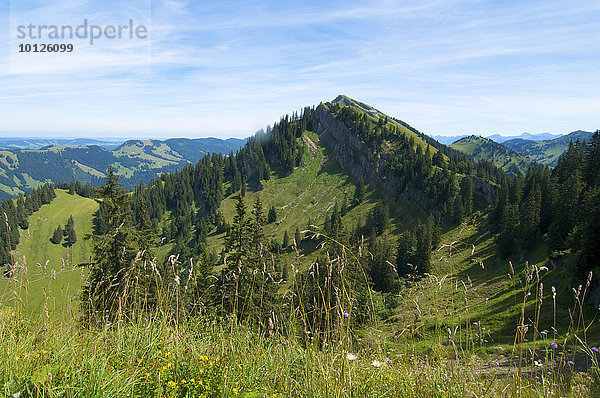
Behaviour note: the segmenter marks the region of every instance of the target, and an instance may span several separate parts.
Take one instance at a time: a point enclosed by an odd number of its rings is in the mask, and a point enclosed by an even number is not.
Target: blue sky
[[[244,137],[275,121],[283,114],[346,94],[405,121],[425,133],[442,135],[475,134],[563,133],[578,129],[591,130],[600,129],[600,1],[334,1],[223,1],[219,2],[175,0],[89,1],[84,0],[50,1],[12,0],[0,7],[0,111],[0,136],[103,137]],[[71,54],[18,54],[17,25],[33,23],[39,25],[81,24],[85,19],[100,26],[128,23],[129,19],[148,27],[149,37],[144,40],[99,40],[92,46],[83,39],[65,40],[76,47]]]

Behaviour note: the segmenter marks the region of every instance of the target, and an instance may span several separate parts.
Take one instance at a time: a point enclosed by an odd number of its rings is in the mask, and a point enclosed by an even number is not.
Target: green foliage
[[[356,186],[356,189],[354,195],[354,204],[356,205],[360,204],[364,201],[365,195],[365,184],[361,181],[360,180]]]
[[[86,238],[92,240],[94,248],[93,262],[91,266],[90,273],[82,292],[81,303],[83,313],[82,322],[89,324],[109,322],[114,321],[117,313],[129,313],[135,310],[133,303],[148,305],[148,298],[151,273],[143,269],[145,265],[137,255],[139,249],[136,245],[135,233],[130,223],[129,203],[130,199],[129,195],[122,187],[113,169],[109,168],[104,186],[97,189],[96,200],[104,210],[97,218],[97,225],[102,226],[101,232],[97,231]],[[147,299],[141,301],[142,296]]]
[[[164,173],[172,172],[189,164],[196,164],[204,154],[209,152],[224,153],[237,150],[244,145],[245,141],[236,139],[222,140],[211,138],[207,139],[172,139],[164,141],[152,140],[129,140],[113,150],[105,149],[95,145],[85,146],[71,146],[67,145],[53,146],[38,150],[22,149],[7,151],[0,151],[0,199],[13,197],[41,186],[48,181],[55,184],[58,188],[87,197],[94,194],[91,186],[101,185],[105,169],[112,165],[125,187],[131,189],[141,181],[146,183]]]
[[[525,173],[535,162],[528,158],[490,139],[477,136],[470,136],[460,139],[449,146],[465,154],[466,154],[475,161],[485,160],[504,170],[508,174],[513,176],[519,173]]]
[[[277,219],[277,212],[275,208],[275,206],[271,206],[268,213],[268,223],[274,223]]]
[[[77,236],[75,230],[75,223],[73,218],[71,214],[65,226],[63,233],[65,236],[65,244],[69,247],[74,245],[77,241]]]
[[[556,167],[559,157],[568,149],[570,141],[589,141],[594,133],[582,131],[576,131],[571,133],[551,140],[535,141],[520,139],[514,139],[503,142],[502,145],[538,163],[552,167]]]
[[[51,242],[55,244],[59,244],[62,242],[63,236],[63,230],[60,225],[54,230],[51,240]]]
[[[518,176],[503,183],[490,218],[490,227],[493,232],[498,232],[497,240],[499,254],[504,257],[510,256],[520,250],[530,250],[542,235],[547,237],[549,253],[563,253],[569,250],[576,252],[579,259],[577,267],[581,276],[598,265],[595,240],[599,236],[591,220],[595,220],[596,191],[599,183],[600,165],[598,160],[600,133],[596,132],[589,143],[571,143],[568,150],[560,157],[554,170],[538,166],[530,168],[524,178]]]
[[[29,222],[28,217],[43,205],[48,204],[57,196],[51,184],[45,184],[34,190],[30,194],[20,195],[16,201],[12,199],[7,199],[0,205],[0,266],[5,266],[4,275],[10,275],[14,264],[11,251],[15,249],[20,240],[19,226],[24,229],[29,227]]]

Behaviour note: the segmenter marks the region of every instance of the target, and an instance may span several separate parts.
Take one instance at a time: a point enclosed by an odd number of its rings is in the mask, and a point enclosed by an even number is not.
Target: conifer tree
[[[77,241],[77,237],[74,226],[73,228],[72,226],[70,229],[69,227],[68,233],[66,239],[66,243],[69,247],[74,245]]]
[[[51,242],[55,244],[59,244],[62,242],[63,236],[63,231],[60,225],[54,230],[51,240]]]
[[[365,196],[365,186],[363,182],[359,180],[359,182],[356,186],[356,188],[354,196],[354,204],[357,205],[361,204],[364,200]]]
[[[271,206],[268,213],[268,223],[272,223],[276,221],[277,219],[277,212],[275,206]]]
[[[302,237],[299,228],[297,227],[295,231],[294,240],[295,238],[295,243],[296,247],[299,247],[302,240]]]
[[[120,314],[127,313],[133,310],[133,302],[135,291],[131,284],[135,282],[134,261],[136,254],[134,243],[134,235],[129,224],[129,195],[123,188],[111,166],[105,179],[105,184],[96,190],[96,200],[105,210],[96,217],[101,217],[100,224],[105,226],[106,232],[93,234],[85,237],[92,240],[93,248],[93,260],[87,282],[83,287],[82,298],[83,321],[93,323],[110,321]],[[106,314],[99,319],[97,314]]]
[[[282,244],[283,250],[286,251],[289,245],[289,237],[287,229],[284,233]]]

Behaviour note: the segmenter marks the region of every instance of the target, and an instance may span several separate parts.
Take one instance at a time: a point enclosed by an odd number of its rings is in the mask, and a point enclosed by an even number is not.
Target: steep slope
[[[93,213],[98,209],[98,205],[94,200],[70,194],[63,190],[56,190],[57,196],[51,203],[43,206],[29,217],[29,228],[21,233],[20,242],[13,254],[14,260],[17,264],[16,268],[22,270],[15,275],[17,279],[26,278],[29,282],[27,291],[20,294],[22,303],[29,312],[46,313],[52,314],[57,309],[62,314],[69,305],[76,306],[76,296],[86,274],[86,269],[77,265],[89,262],[91,257],[91,242],[83,238],[92,232]],[[58,225],[64,226],[70,216],[73,216],[78,241],[71,247],[66,247],[62,244],[55,244],[49,241]],[[4,303],[13,301],[15,296],[4,288],[12,282],[6,278],[0,278],[1,290],[6,293],[2,299]]]
[[[477,136],[469,136],[453,143],[450,147],[468,155],[468,156],[476,161],[482,160],[487,160],[496,166],[501,168],[510,175],[515,175],[519,173],[525,173],[530,166],[534,164],[532,160],[490,139]]]
[[[563,136],[549,140],[539,140],[513,139],[505,141],[503,145],[510,149],[539,163],[553,167],[556,166],[558,159],[568,148],[570,142],[575,143],[578,139],[580,142],[587,141],[592,137],[593,133],[579,130]]]
[[[122,183],[129,188],[136,186],[140,181],[147,182],[161,173],[175,170],[189,164],[194,164],[204,155],[211,152],[223,153],[236,152],[247,140],[239,139],[222,140],[214,138],[203,138],[201,139],[170,139],[165,141],[153,140],[134,140],[128,141],[111,150],[97,145],[63,145],[47,146],[40,149],[16,149],[0,151],[0,200],[25,192],[46,182],[68,182],[75,180],[93,185],[98,185],[111,164],[122,177]],[[36,141],[23,141],[14,145],[27,145],[34,146],[40,143],[48,143],[52,140]],[[88,142],[93,140],[69,140],[75,142]]]
[[[364,202],[356,205],[353,201],[358,181],[348,171],[341,167],[332,154],[324,145],[319,136],[313,132],[304,132],[303,139],[307,149],[303,158],[303,166],[295,168],[289,175],[283,176],[274,171],[259,192],[247,190],[245,198],[246,206],[251,207],[259,196],[264,210],[275,207],[277,215],[276,221],[265,225],[265,234],[270,242],[273,238],[282,244],[286,231],[291,241],[297,228],[302,231],[309,229],[315,232],[320,230],[326,217],[330,215],[334,207],[341,208],[345,205],[349,211],[342,217],[344,225],[350,230],[365,222],[370,212],[378,201],[383,198],[380,190],[367,189]],[[392,231],[396,234],[406,222],[414,222],[425,215],[416,203],[405,203],[404,207],[393,207],[390,214]],[[235,192],[224,198],[219,209],[227,222],[231,222],[235,214],[235,209],[239,194]],[[315,246],[317,241],[306,240],[299,245],[304,258],[300,261],[300,265],[308,265],[319,253]],[[215,229],[208,237],[208,247],[219,252],[224,246],[226,233],[217,233]],[[289,253],[289,263],[293,262],[293,253]]]

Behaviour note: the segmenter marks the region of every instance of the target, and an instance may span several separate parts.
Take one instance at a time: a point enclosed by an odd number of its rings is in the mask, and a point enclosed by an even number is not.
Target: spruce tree
[[[72,228],[69,228],[68,233],[66,239],[66,243],[69,247],[74,245],[77,241],[77,236],[74,227],[70,227]]]
[[[283,250],[286,251],[289,245],[289,237],[287,229],[284,233],[282,244]]]
[[[113,168],[109,167],[104,185],[96,189],[96,201],[105,209],[102,213],[95,216],[101,218],[98,223],[106,227],[105,233],[95,233],[85,237],[92,240],[93,248],[93,260],[87,282],[82,289],[82,299],[83,321],[93,324],[110,321],[119,315],[130,312],[133,308],[133,301],[136,290],[132,288],[136,274],[133,269],[136,252],[134,245],[134,235],[129,224],[129,193],[123,189]]]
[[[359,180],[359,182],[356,186],[356,188],[354,196],[354,204],[357,205],[361,204],[364,200],[365,196],[365,186],[363,182]]]
[[[268,223],[272,223],[276,221],[277,219],[277,212],[275,206],[271,206],[268,213]]]
[[[295,243],[296,247],[299,247],[301,242],[302,238],[299,228],[297,227],[295,231],[294,240],[295,238]]]
[[[55,244],[59,244],[62,242],[63,236],[63,231],[60,225],[54,230],[51,240],[51,242]]]

